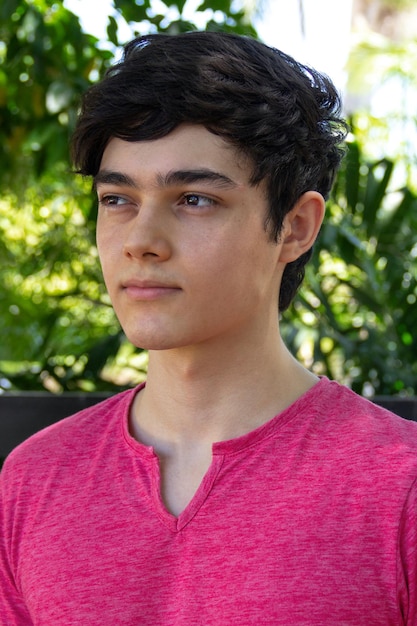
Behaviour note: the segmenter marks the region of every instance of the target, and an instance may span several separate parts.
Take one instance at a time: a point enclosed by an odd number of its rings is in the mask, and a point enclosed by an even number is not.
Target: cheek
[[[106,225],[106,220],[103,220],[102,214],[101,213],[99,208],[99,211],[96,224],[96,239],[97,245],[98,247],[103,244],[104,240],[108,237],[108,233],[109,229]]]
[[[107,266],[111,265],[115,262],[118,255],[118,248],[121,248],[121,245],[115,237],[115,232],[109,229],[104,227],[98,221],[96,231],[96,241],[99,258],[103,269]]]
[[[96,226],[96,243],[99,256],[102,265],[103,265],[104,257],[103,253],[106,248],[104,244],[104,234],[100,218],[98,218]]]
[[[117,263],[116,257],[111,248],[102,241],[97,244],[99,260],[101,266],[102,274],[106,288],[111,298],[113,298],[118,280]]]

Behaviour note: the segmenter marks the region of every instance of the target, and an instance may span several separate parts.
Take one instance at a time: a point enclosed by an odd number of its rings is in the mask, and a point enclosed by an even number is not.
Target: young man
[[[74,139],[74,160],[81,174],[93,177],[99,204],[97,240],[106,285],[123,328],[133,344],[150,350],[147,383],[67,419],[32,437],[9,456],[2,473],[0,603],[2,625],[194,625],[371,626],[416,625],[417,511],[417,425],[393,416],[326,378],[318,379],[295,361],[282,343],[277,314],[289,305],[299,285],[323,218],[324,204],[340,159],[345,127],[338,114],[338,96],[328,79],[256,41],[230,35],[198,32],[175,36],[151,35],[128,44],[124,58],[85,97]]]

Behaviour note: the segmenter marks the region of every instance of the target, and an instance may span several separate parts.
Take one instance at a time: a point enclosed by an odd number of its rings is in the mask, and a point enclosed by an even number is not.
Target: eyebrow
[[[203,182],[209,182],[219,188],[230,189],[238,187],[237,183],[225,175],[210,169],[203,168],[194,170],[174,170],[164,174],[158,174],[156,178],[157,186],[164,187],[174,186],[180,184],[189,184]],[[94,190],[100,184],[110,184],[120,186],[125,186],[135,188],[141,187],[135,180],[128,175],[121,172],[103,169],[98,172],[94,178],[93,183]]]
[[[107,184],[121,186],[135,187],[137,186],[132,178],[127,175],[123,174],[119,172],[107,170],[101,170],[93,177],[93,188],[96,189],[99,184]]]

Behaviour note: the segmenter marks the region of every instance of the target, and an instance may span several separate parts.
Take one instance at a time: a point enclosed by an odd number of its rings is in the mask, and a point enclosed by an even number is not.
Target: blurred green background
[[[257,36],[255,25],[265,7],[259,3],[212,0],[197,2],[191,21],[186,1],[115,0],[107,18],[107,33],[104,42],[82,28],[78,17],[60,0],[3,0],[0,9],[0,212],[0,390],[97,391],[122,389],[146,377],[146,353],[133,348],[126,340],[113,313],[103,285],[95,244],[96,201],[89,182],[72,175],[68,157],[68,146],[81,94],[106,70],[129,34],[164,31],[173,33],[198,28],[229,31]],[[346,71],[351,130],[348,153],[328,205],[328,215],[302,290],[281,323],[288,347],[312,370],[343,382],[363,395],[417,395],[417,195],[416,152],[417,106],[408,106],[417,100],[417,31],[402,33],[401,26],[416,16],[414,2],[403,0],[359,0],[354,4],[351,45]],[[377,115],[363,96],[385,83],[396,105],[392,114]],[[302,22],[304,4],[297,2]],[[367,29],[357,27],[365,20]]]

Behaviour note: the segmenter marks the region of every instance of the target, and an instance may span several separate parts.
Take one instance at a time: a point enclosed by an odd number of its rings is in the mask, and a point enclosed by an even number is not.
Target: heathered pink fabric
[[[63,421],[32,437],[9,456],[2,473],[0,603],[0,623],[5,626],[233,625],[316,626],[416,626],[417,512],[417,424],[394,416],[324,378],[292,406],[260,428],[238,439],[214,444],[212,465],[191,503],[178,519],[167,513],[160,500],[158,461],[152,450],[135,441],[128,433],[128,413],[135,391],[129,391]]]

